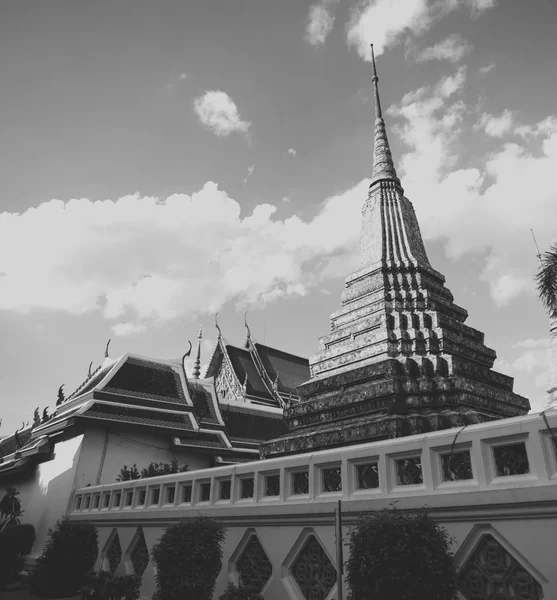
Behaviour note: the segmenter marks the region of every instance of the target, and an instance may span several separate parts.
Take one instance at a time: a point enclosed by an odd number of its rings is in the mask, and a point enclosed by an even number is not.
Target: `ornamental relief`
[[[243,390],[238,381],[235,374],[232,369],[227,360],[223,356],[223,361],[215,379],[215,387],[218,395],[222,398],[230,399],[240,401],[244,401],[244,395]]]

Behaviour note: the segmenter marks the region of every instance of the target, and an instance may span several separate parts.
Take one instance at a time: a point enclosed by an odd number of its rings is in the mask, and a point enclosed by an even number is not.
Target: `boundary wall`
[[[464,600],[496,597],[526,600],[557,599],[557,554],[555,550],[557,527],[557,411],[476,425],[360,445],[158,477],[78,489],[71,502],[70,519],[93,522],[99,530],[99,556],[96,567],[122,574],[144,571],[141,598],[150,598],[155,590],[155,570],[147,555],[167,526],[184,518],[205,515],[218,519],[227,527],[222,569],[217,581],[216,599],[230,581],[238,582],[239,576],[259,578],[265,600],[337,599],[334,509],[342,501],[344,535],[360,516],[396,503],[397,510],[416,510],[425,506],[455,540],[455,559],[459,573],[459,597]]]

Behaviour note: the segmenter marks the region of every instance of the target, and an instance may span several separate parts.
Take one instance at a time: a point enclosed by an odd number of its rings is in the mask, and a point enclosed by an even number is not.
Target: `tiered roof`
[[[513,393],[513,379],[492,370],[496,354],[484,344],[483,333],[464,324],[468,312],[455,304],[452,294],[445,286],[445,277],[430,266],[412,204],[405,196],[393,162],[379,98],[377,73],[372,49],[373,88],[375,99],[375,132],[373,168],[369,194],[363,208],[360,253],[360,268],[346,279],[340,309],[331,315],[330,333],[319,340],[319,352],[310,359],[311,379],[297,389],[302,401],[285,412],[289,433],[262,446],[263,456],[272,456],[417,433],[524,414],[531,408],[527,399]]]

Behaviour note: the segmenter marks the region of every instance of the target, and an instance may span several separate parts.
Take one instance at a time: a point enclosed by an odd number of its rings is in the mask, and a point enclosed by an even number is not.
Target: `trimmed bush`
[[[234,583],[230,583],[227,587],[223,594],[219,598],[219,600],[264,600],[262,596],[258,593],[254,592],[248,588],[241,585],[238,588]]]
[[[31,552],[35,539],[35,530],[32,524],[22,524],[9,527],[0,532],[0,587],[17,581],[20,572],[24,566],[26,556]]]
[[[90,573],[85,584],[81,589],[81,593],[84,600],[137,600],[139,597],[142,578],[137,575],[114,576],[113,574],[107,571],[99,571]]]
[[[453,542],[444,528],[439,525],[424,511],[412,514],[391,508],[379,511],[362,519],[349,533],[350,556],[347,565],[347,580],[351,593],[350,600],[454,600],[456,596],[456,572],[450,547]]]
[[[55,527],[48,532],[49,538],[30,578],[30,588],[36,595],[48,598],[58,598],[76,595],[85,583],[88,575],[93,569],[98,553],[97,529],[91,524],[71,521],[64,517],[56,523]]]
[[[156,564],[156,581],[157,585],[156,600],[212,600],[216,579],[222,567],[222,546],[225,536],[225,529],[220,523],[207,517],[199,517],[182,521],[167,528],[162,536],[152,550],[152,556]]]

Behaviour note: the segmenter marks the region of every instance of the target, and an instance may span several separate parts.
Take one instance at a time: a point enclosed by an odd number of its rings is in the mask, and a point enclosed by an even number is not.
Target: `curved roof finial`
[[[193,374],[194,378],[199,379],[201,370],[200,368],[201,348],[202,332],[203,330],[201,325],[199,331],[197,338],[198,337],[197,349],[196,353],[196,357],[193,370]]]
[[[218,323],[218,311],[215,315],[215,326],[217,330],[217,340],[221,340],[222,338],[222,333]]]
[[[111,342],[111,339],[109,339],[106,345],[105,352],[105,358],[108,358],[109,356],[109,346]]]
[[[193,348],[192,344],[190,340],[188,340],[189,345],[189,349],[188,350],[183,356],[183,360],[185,360],[185,358],[188,358],[191,354],[192,348]]]
[[[247,320],[247,312],[246,310],[244,317],[244,321],[245,327],[247,331],[246,346],[251,340],[251,333]]]
[[[93,361],[91,361],[90,365],[89,363],[88,373],[88,377],[89,379],[92,375],[92,369]]]
[[[373,44],[370,44],[371,49],[372,67],[372,80],[374,92],[375,118],[374,149],[372,184],[380,180],[391,180],[400,185],[394,165],[383,118],[378,88],[378,81]]]

